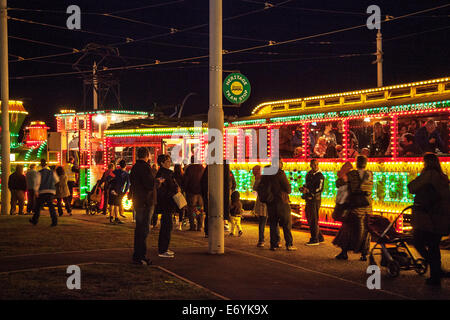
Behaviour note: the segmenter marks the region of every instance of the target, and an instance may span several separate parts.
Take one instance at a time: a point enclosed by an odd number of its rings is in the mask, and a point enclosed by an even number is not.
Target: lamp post
[[[1,85],[1,108],[2,112],[1,119],[1,181],[2,188],[1,197],[1,214],[5,215],[9,213],[10,205],[10,195],[7,187],[7,183],[10,173],[10,141],[9,118],[9,84],[8,73],[9,75],[8,66],[8,43],[7,20],[7,0],[0,0],[0,71],[1,75],[0,79]]]
[[[223,137],[224,116],[222,102],[222,0],[209,0],[209,36],[210,40],[209,47],[210,54],[209,65],[209,89],[210,95],[209,99],[208,128],[209,142],[213,130],[221,134],[220,138]],[[224,191],[223,160],[217,163],[208,164],[208,224],[209,230],[208,234],[209,242],[209,254],[224,254],[224,223],[223,218],[224,212]],[[216,148],[215,152],[221,152],[221,156],[216,158],[222,158],[223,154],[223,140],[220,148]],[[211,150],[207,151],[211,156]]]

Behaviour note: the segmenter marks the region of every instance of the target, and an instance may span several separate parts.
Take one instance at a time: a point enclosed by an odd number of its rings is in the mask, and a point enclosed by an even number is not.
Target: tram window
[[[364,155],[368,157],[384,157],[391,156],[392,153],[391,148],[390,124],[391,124],[390,118],[367,118],[363,119],[349,120],[348,150],[348,156],[351,158],[357,155]]]
[[[303,155],[303,151],[302,144],[303,146],[302,133],[302,127],[299,123],[294,125],[284,126],[278,128],[279,130],[279,154],[282,159],[290,159],[301,158]]]
[[[117,164],[122,159],[126,161],[127,166],[129,166],[133,165],[133,147],[116,147],[113,149],[112,158],[112,162],[113,162]]]
[[[343,125],[342,121],[330,121],[328,122],[322,122],[318,123],[314,122],[309,125],[309,134],[308,138],[309,152],[310,157],[315,158],[341,158],[344,156],[343,139]]]
[[[155,147],[150,147],[146,146],[143,148],[146,148],[148,150],[150,158],[151,163],[152,162],[156,159],[155,156]],[[135,150],[135,157],[136,161],[138,158],[138,154],[137,156],[138,149],[141,147],[136,147]]]
[[[426,152],[434,152],[440,155],[448,154],[449,129],[449,123],[448,116],[443,114],[439,115],[418,117],[417,116],[411,117],[399,117],[398,122],[398,146],[398,156],[403,157],[416,157],[421,156]]]

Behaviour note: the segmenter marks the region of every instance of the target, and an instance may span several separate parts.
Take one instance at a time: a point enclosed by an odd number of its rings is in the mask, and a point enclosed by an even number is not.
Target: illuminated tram
[[[237,189],[241,194],[241,199],[255,200],[257,195],[252,191],[253,179],[251,169],[258,164],[262,166],[267,165],[271,154],[271,130],[279,129],[279,154],[284,163],[284,169],[292,187],[290,198],[294,218],[294,222],[307,224],[304,213],[304,201],[299,190],[304,185],[306,173],[310,170],[309,163],[312,158],[318,159],[320,168],[325,177],[325,181],[320,212],[320,226],[330,228],[339,228],[342,223],[332,220],[331,214],[335,204],[337,172],[346,160],[353,162],[358,154],[368,155],[368,164],[367,169],[372,171],[374,180],[372,194],[374,213],[383,215],[391,219],[404,208],[413,203],[413,196],[408,192],[407,185],[422,169],[422,155],[424,151],[435,151],[439,157],[444,171],[450,175],[450,163],[449,144],[450,78],[441,78],[432,80],[356,91],[261,103],[253,110],[252,115],[226,124],[227,143],[226,148],[235,155],[231,168],[237,181]],[[261,142],[257,139],[260,130],[267,130],[267,158],[260,159],[252,146]],[[424,143],[424,125],[435,123],[434,139]],[[411,229],[408,214],[395,225],[398,232],[406,232]]]
[[[70,157],[74,158],[75,165],[79,166],[80,172],[78,176],[78,186],[74,192],[74,199],[86,200],[87,194],[101,177],[107,166],[109,157],[106,142],[105,131],[113,124],[134,119],[141,119],[153,116],[147,112],[120,110],[102,110],[86,112],[77,112],[74,110],[61,110],[60,113],[55,115],[57,123],[57,131],[60,135],[60,149],[58,153],[58,164],[64,166]]]

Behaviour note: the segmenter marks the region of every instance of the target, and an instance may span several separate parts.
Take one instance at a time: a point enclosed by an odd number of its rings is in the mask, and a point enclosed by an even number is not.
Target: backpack
[[[274,201],[274,196],[272,192],[272,188],[269,176],[263,176],[258,186],[258,191],[257,189],[259,200],[263,203],[270,203]]]

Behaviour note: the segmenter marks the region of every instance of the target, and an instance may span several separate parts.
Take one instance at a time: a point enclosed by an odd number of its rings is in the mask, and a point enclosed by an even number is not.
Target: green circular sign
[[[247,78],[243,75],[239,73],[232,73],[226,77],[223,83],[223,92],[227,100],[234,104],[240,104],[246,101],[250,97],[251,88],[250,84]]]

